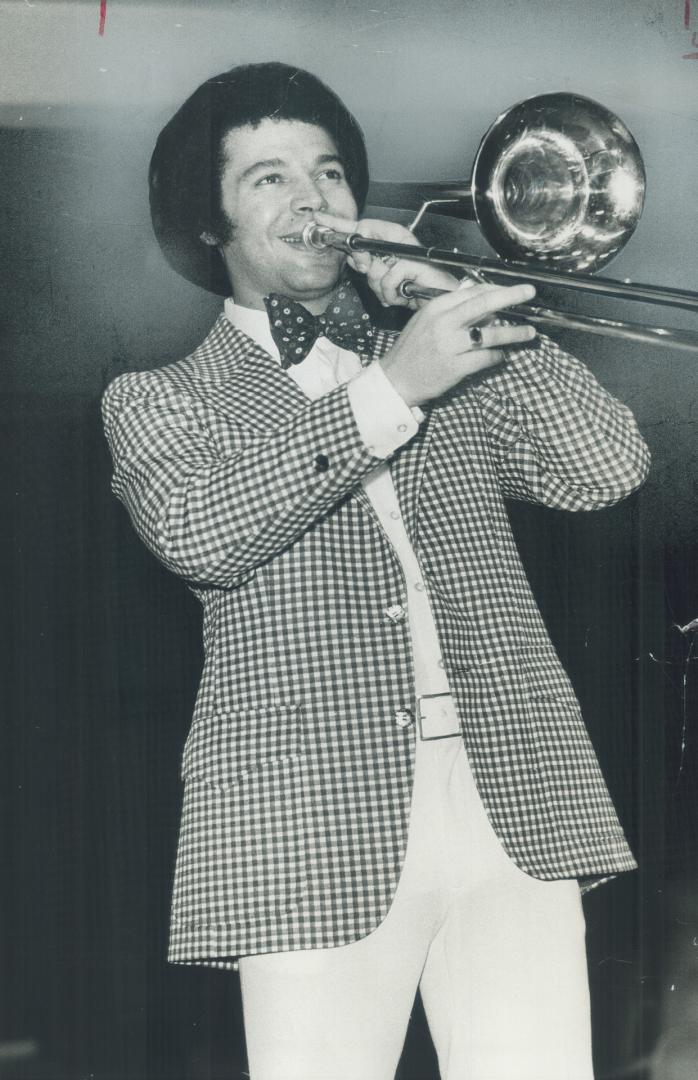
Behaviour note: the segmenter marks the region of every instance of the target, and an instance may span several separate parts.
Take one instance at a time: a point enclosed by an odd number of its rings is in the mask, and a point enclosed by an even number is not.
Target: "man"
[[[151,203],[156,234],[168,258],[185,276],[229,297],[209,337],[190,357],[156,371],[124,375],[108,388],[103,409],[115,466],[114,486],[148,547],[192,587],[204,606],[205,664],[183,765],[185,793],[173,902],[170,960],[232,968],[239,956],[251,1080],[388,1080],[395,1072],[416,990],[420,989],[445,1080],[591,1080],[592,1066],[580,888],[634,865],[592,752],[571,688],[547,636],[518,559],[503,501],[506,495],[571,510],[610,506],[643,482],[648,456],[628,411],[604,392],[585,368],[527,326],[510,326],[496,314],[533,296],[530,285],[464,287],[435,267],[356,256],[352,261],[384,303],[400,303],[397,287],[406,277],[447,291],[420,307],[399,337],[371,328],[346,276],[345,256],[333,249],[313,254],[299,240],[309,220],[353,230],[368,188],[365,150],[359,126],[332,92],[310,74],[278,63],[236,68],[200,86],[161,133],[151,164]],[[406,230],[384,222],[360,222],[367,234],[406,240]]]

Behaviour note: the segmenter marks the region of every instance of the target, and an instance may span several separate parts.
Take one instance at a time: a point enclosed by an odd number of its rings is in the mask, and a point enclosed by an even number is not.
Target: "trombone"
[[[422,206],[409,228],[412,232],[431,207],[446,207],[449,213],[473,219],[500,258],[494,259],[434,246],[422,247],[367,238],[357,233],[343,233],[311,221],[302,232],[307,249],[320,252],[328,247],[432,263],[462,270],[476,281],[516,279],[610,297],[698,311],[698,292],[589,276],[625,247],[639,220],[644,202],[645,172],[641,154],[630,131],[620,119],[598,103],[578,95],[548,94],[524,100],[499,116],[481,140],[468,185],[445,183],[426,186]],[[516,316],[538,325],[567,328],[698,353],[698,332],[576,314],[528,303],[508,309]],[[404,298],[431,298],[444,290],[419,288],[407,279],[400,288]]]

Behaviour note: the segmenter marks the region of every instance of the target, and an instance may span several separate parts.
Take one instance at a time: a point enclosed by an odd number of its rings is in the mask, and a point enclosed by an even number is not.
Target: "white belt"
[[[420,738],[424,741],[453,737],[461,735],[461,726],[452,695],[448,693],[426,694],[418,697],[418,730]]]

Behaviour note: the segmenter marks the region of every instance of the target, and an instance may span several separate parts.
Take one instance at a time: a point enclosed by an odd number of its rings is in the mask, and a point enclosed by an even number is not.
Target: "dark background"
[[[109,489],[110,466],[98,416],[101,391],[116,373],[181,357],[203,338],[219,303],[175,276],[162,261],[149,229],[144,175],[155,135],[176,106],[200,80],[235,63],[268,58],[303,64],[329,81],[362,120],[377,180],[425,180],[467,175],[480,136],[501,109],[533,93],[569,89],[597,98],[625,119],[641,145],[648,174],[648,204],[635,236],[609,273],[698,290],[695,228],[698,93],[691,5],[665,2],[577,3],[438,3],[396,2],[144,3],[108,2],[104,36],[98,34],[99,3],[1,3],[4,94],[0,100],[2,421],[3,596],[0,606],[0,693],[3,739],[0,755],[2,977],[0,981],[0,1076],[45,1080],[192,1080],[240,1076],[245,1065],[236,976],[165,966],[168,903],[180,798],[178,767],[200,668],[199,606],[140,545]],[[698,615],[698,559],[694,534],[696,359],[690,356],[568,333],[558,339],[586,361],[609,389],[633,408],[655,457],[652,474],[642,492],[614,509],[583,516],[512,506],[516,535],[551,634],[577,689],[608,781],[642,868],[591,894],[586,901],[598,1075],[679,1080],[695,1076],[698,941],[696,683],[694,634],[679,629]],[[431,1080],[437,1074],[419,1010],[415,1012],[399,1080]],[[573,309],[689,327],[686,315],[600,300],[592,306],[572,295],[563,298]],[[485,252],[474,225],[434,220],[421,235]]]

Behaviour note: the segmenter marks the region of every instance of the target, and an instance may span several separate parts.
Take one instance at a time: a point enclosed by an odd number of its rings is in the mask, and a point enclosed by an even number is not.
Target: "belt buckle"
[[[422,741],[429,741],[460,736],[461,732],[460,722],[455,707],[452,694],[447,693],[421,695],[417,698],[419,735]]]

